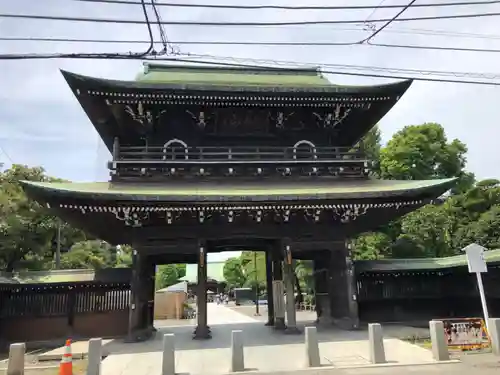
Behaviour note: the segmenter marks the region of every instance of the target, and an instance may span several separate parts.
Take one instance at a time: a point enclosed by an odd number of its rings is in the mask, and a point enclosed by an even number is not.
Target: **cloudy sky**
[[[97,77],[131,80],[142,67],[141,61],[91,60],[0,61],[0,148],[0,161],[8,166],[11,162],[44,167],[51,175],[75,181],[107,180],[106,162],[110,156],[60,74],[59,69]],[[405,125],[438,122],[444,126],[449,138],[458,138],[469,146],[468,168],[480,178],[500,177],[500,156],[498,122],[500,111],[500,87],[439,83],[415,82],[405,96],[380,123],[385,141]],[[183,45],[179,49],[183,53],[294,61],[303,63],[364,65],[392,68],[490,73],[499,73],[500,53],[473,53],[387,48],[366,46],[290,47]],[[422,21],[395,23],[375,38],[373,42],[381,43],[500,49],[500,31],[495,35],[500,16],[473,19]],[[369,35],[360,24],[282,27],[215,27],[165,26],[167,34],[171,41],[219,41],[230,40],[253,41],[350,42],[359,40]],[[193,21],[268,22],[337,19],[362,20],[392,17],[398,10],[301,11],[258,10],[244,11],[212,9],[159,7],[163,20]],[[127,40],[148,40],[146,25],[135,25],[65,22],[0,18],[0,36],[21,37],[54,37]],[[143,19],[141,6],[89,3],[70,0],[0,0],[0,13],[127,19]],[[113,52],[144,51],[148,44],[123,44],[12,42],[0,41],[0,53],[67,52]],[[409,9],[403,17],[414,17],[453,14],[500,12],[500,4],[458,7]],[[383,79],[331,75],[328,79],[337,84],[372,84],[390,81]],[[245,4],[332,5],[332,1],[254,0]],[[378,5],[380,0],[336,0],[334,5]],[[236,0],[197,0],[196,3],[238,4]],[[406,0],[385,0],[383,5],[404,4]],[[452,0],[426,0],[425,2],[445,3]]]

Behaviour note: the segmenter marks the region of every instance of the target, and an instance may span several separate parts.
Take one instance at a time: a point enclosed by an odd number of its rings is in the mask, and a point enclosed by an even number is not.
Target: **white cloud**
[[[83,181],[108,179],[105,164],[109,156],[58,70],[63,69],[87,75],[118,79],[132,79],[142,66],[139,61],[36,60],[32,61],[0,61],[0,145],[15,162],[44,166],[53,175]],[[381,123],[384,139],[405,125],[439,121],[445,128],[450,139],[457,137],[469,146],[469,168],[480,177],[499,177],[500,152],[497,146],[497,122],[500,112],[497,102],[500,88],[468,85],[417,82]],[[451,71],[496,72],[500,61],[500,54],[446,52],[381,48],[363,46],[337,47],[190,46],[181,46],[182,51],[191,53],[337,64],[348,64]],[[214,40],[345,41],[353,41],[367,36],[365,32],[352,30],[357,25],[325,25],[305,27],[267,28],[166,27],[171,40]],[[476,19],[431,21],[396,24],[376,37],[376,41],[382,43],[454,46],[482,48],[500,48],[500,39],[457,38],[393,32],[398,29],[434,29],[467,33],[494,33],[498,28],[498,17]],[[148,39],[145,25],[96,24],[10,19],[0,19],[0,36],[23,36],[110,39]],[[371,11],[294,12],[290,11],[262,11],[240,12],[224,10],[161,7],[162,20],[223,21],[278,21],[313,19],[364,19]],[[21,13],[108,18],[142,19],[141,7],[77,2],[68,0],[20,0],[15,2],[0,1],[0,13]],[[79,52],[138,51],[145,49],[147,45],[124,45],[0,42],[1,52]],[[414,9],[405,13],[404,17],[498,11],[498,5],[454,8]],[[330,80],[340,84],[371,84],[385,80],[333,75]],[[386,18],[395,14],[396,10],[378,10],[371,18]],[[315,0],[314,5],[331,5],[328,0]],[[287,5],[303,5],[308,2],[287,1]],[[379,0],[366,0],[363,4],[377,5]],[[346,0],[338,0],[334,5],[353,4]],[[385,4],[401,3],[387,0]],[[233,0],[225,3],[238,3]]]

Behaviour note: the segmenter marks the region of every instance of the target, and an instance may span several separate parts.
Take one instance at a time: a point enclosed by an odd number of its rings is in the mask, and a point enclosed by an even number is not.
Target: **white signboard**
[[[466,253],[468,268],[470,273],[487,273],[487,266],[486,262],[484,258],[484,254],[485,248],[477,244],[474,243],[467,246],[463,249]]]
[[[484,316],[488,332],[489,330],[489,316],[484,288],[482,280],[482,273],[487,273],[487,267],[486,262],[484,258],[484,254],[485,248],[475,243],[469,245],[462,249],[466,254],[469,272],[476,274],[478,288],[479,292]]]

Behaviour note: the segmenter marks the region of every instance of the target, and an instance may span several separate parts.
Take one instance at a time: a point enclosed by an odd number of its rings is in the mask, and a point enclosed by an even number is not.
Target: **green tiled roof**
[[[164,65],[145,63],[144,73],[139,74],[135,80],[142,82],[169,84],[190,84],[236,86],[288,86],[293,87],[316,86],[331,86],[331,83],[319,73],[318,69],[269,69],[213,67],[199,66],[173,65]]]
[[[467,266],[466,254],[454,256],[439,258],[398,259],[390,259],[363,261],[356,261],[355,265],[356,271],[361,272],[405,271],[418,270],[431,270],[449,268],[463,266]],[[486,262],[491,263],[500,262],[500,249],[486,251],[484,253]]]
[[[49,283],[68,282],[91,281],[95,279],[95,271],[90,269],[75,269],[73,270],[61,270],[39,271],[24,271],[13,274],[2,274],[1,276],[14,280],[21,283]]]
[[[346,199],[370,197],[386,197],[402,195],[408,192],[423,193],[430,189],[437,188],[445,191],[453,186],[455,179],[426,180],[413,181],[403,180],[379,180],[375,179],[359,180],[339,180],[327,179],[296,179],[292,181],[268,181],[240,182],[224,180],[212,181],[194,181],[190,183],[148,184],[134,184],[130,183],[112,184],[105,182],[93,183],[37,182],[23,181],[24,186],[29,190],[45,194],[49,193],[100,199],[113,199],[193,201],[225,200],[229,201],[262,200],[268,199],[283,200],[292,200],[296,198],[309,199]]]
[[[225,262],[208,262],[207,265],[207,278],[214,280],[218,282],[224,282],[225,280],[223,274],[223,270]],[[179,280],[183,281],[187,281],[190,283],[197,283],[197,264],[186,264],[186,275]]]

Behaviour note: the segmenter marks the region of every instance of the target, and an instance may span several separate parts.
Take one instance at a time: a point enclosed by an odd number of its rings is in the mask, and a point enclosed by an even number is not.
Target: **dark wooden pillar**
[[[130,285],[129,313],[128,327],[127,342],[133,342],[137,341],[137,330],[140,319],[139,316],[138,304],[139,286],[139,272],[138,268],[139,264],[139,256],[136,250],[132,250],[132,273]]]
[[[267,304],[268,320],[265,326],[274,326],[274,318],[275,310],[274,312],[273,281],[273,264],[272,251],[268,249],[265,254],[266,266],[266,278],[267,300]]]
[[[330,250],[322,250],[315,253],[313,261],[315,298],[315,305],[317,316],[317,323],[324,325],[328,325],[332,323],[331,316],[330,299],[329,295],[330,273],[329,267],[330,259]]]
[[[134,250],[133,255],[131,290],[131,301],[129,323],[129,330],[128,341],[141,341],[150,338],[152,334],[153,318],[150,312],[150,301],[154,299],[154,269],[150,258]]]
[[[282,243],[282,247],[284,254],[284,262],[283,266],[285,275],[285,279],[286,303],[286,315],[287,319],[286,326],[287,326],[286,331],[288,333],[299,333],[297,326],[296,317],[295,294],[294,285],[295,287],[295,275],[293,267],[292,251],[290,241],[284,240]]]
[[[331,316],[334,323],[340,327],[346,329],[355,329],[359,328],[359,320],[357,300],[356,283],[354,269],[350,251],[346,243],[342,247],[334,249],[330,255],[330,276],[329,291],[331,311]]]
[[[147,283],[146,292],[148,297],[147,304],[147,329],[152,332],[155,332],[156,330],[154,326],[154,314],[155,292],[156,265],[150,256],[148,259],[146,275],[147,275]]]
[[[285,322],[284,299],[283,274],[282,265],[282,261],[283,253],[281,250],[281,243],[277,242],[273,247],[272,252],[272,259],[273,281],[273,293],[274,301],[273,299],[274,309],[274,328],[278,330],[284,330],[286,327]]]
[[[197,282],[196,298],[197,308],[197,325],[194,334],[194,339],[210,339],[211,337],[207,322],[207,248],[206,243],[200,242],[198,250]]]

